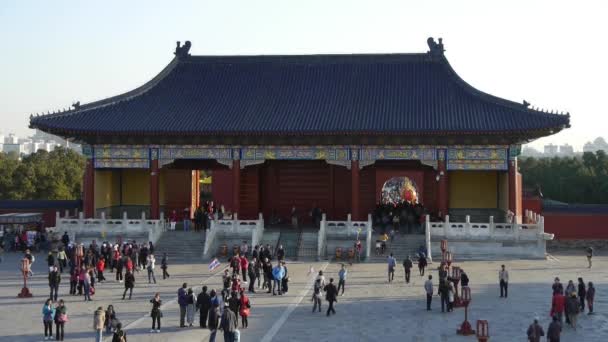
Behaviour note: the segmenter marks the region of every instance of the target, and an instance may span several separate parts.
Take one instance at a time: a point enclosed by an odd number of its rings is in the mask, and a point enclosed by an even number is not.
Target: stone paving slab
[[[313,266],[317,270],[326,266],[326,277],[336,277],[340,264],[306,262],[288,264],[291,282],[289,294],[282,296],[273,296],[261,293],[250,296],[253,305],[248,329],[241,330],[242,341],[363,341],[386,340],[409,341],[474,341],[473,337],[459,337],[455,332],[465,315],[462,308],[450,313],[440,313],[439,297],[434,296],[432,312],[425,311],[424,279],[414,271],[410,285],[404,285],[402,268],[397,268],[394,284],[387,284],[385,264],[359,264],[349,267],[346,295],[338,300],[335,316],[326,317],[324,313],[312,313],[309,268]],[[608,317],[605,313],[608,278],[608,257],[595,257],[593,269],[587,270],[584,256],[558,255],[548,260],[468,261],[460,263],[470,277],[473,300],[470,310],[469,320],[474,324],[477,319],[487,319],[490,325],[491,341],[525,341],[525,332],[533,317],[538,315],[544,328],[548,327],[552,279],[557,275],[566,283],[568,279],[576,280],[579,276],[596,284],[596,316],[580,316],[578,331],[564,327],[563,341],[608,341]],[[65,299],[71,321],[66,325],[66,341],[93,341],[93,312],[99,306],[114,305],[119,318],[127,328],[129,341],[208,341],[209,330],[196,328],[178,328],[178,309],[175,300],[177,288],[185,281],[191,286],[200,286],[203,282],[210,288],[221,288],[221,276],[207,272],[207,264],[170,265],[171,278],[164,281],[157,276],[158,284],[148,284],[145,271],[137,275],[133,301],[121,301],[123,284],[110,281],[99,286],[93,302],[84,302],[82,298],[67,295],[70,283],[64,272],[59,297]],[[0,306],[3,310],[0,316],[0,341],[42,341],[41,307],[48,293],[44,256],[38,255],[34,267],[35,276],[31,280],[34,297],[29,299],[16,298],[23,282],[17,272],[18,255],[8,253],[0,265]],[[160,292],[165,304],[162,333],[150,334],[149,300],[155,292]],[[509,299],[500,299],[497,283],[497,271],[502,263],[506,264],[510,274]],[[327,309],[327,302],[323,301],[323,309]],[[217,341],[224,341],[219,333]],[[436,279],[437,272],[431,272]]]

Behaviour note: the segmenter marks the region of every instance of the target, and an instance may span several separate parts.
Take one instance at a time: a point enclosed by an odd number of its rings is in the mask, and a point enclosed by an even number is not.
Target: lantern
[[[471,300],[471,295],[470,288],[467,286],[463,287],[462,288],[462,301],[464,302],[465,306],[465,318],[461,326],[457,331],[458,334],[467,336],[475,334],[475,332],[468,321],[468,307]]]
[[[477,320],[477,331],[476,336],[479,342],[487,342],[490,336],[489,335],[489,328],[487,320]]]
[[[447,251],[448,245],[448,241],[444,239],[445,240],[441,240],[440,244],[440,248],[443,254],[444,253]]]
[[[453,256],[452,252],[448,251],[445,254],[445,260],[447,264],[448,268],[449,269],[451,265],[453,260]]]
[[[19,298],[27,298],[32,297],[32,295],[27,286],[27,277],[29,272],[30,266],[30,264],[29,259],[25,258],[21,259],[21,264],[20,269],[23,275],[24,283],[24,285],[21,291],[18,295]]]

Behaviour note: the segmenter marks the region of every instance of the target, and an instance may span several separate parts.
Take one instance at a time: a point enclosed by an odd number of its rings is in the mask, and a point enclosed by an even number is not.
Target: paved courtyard
[[[328,277],[337,277],[338,263],[296,262],[288,264],[291,281],[288,295],[272,297],[266,294],[251,295],[252,311],[248,329],[241,330],[242,341],[372,341],[376,340],[399,341],[474,341],[473,337],[456,336],[456,329],[464,317],[464,309],[457,309],[452,313],[440,313],[439,297],[434,296],[432,312],[426,312],[422,277],[414,274],[412,283],[404,285],[403,270],[399,267],[394,283],[387,284],[385,264],[360,264],[349,268],[346,293],[336,305],[337,315],[329,317],[319,313],[311,313],[311,278],[307,274],[311,265],[317,270],[324,269]],[[559,253],[546,261],[517,260],[513,261],[474,261],[459,263],[470,275],[473,300],[470,309],[470,321],[474,324],[477,319],[487,319],[490,325],[491,341],[525,341],[525,331],[535,315],[539,316],[545,329],[549,322],[552,278],[559,276],[565,284],[569,279],[576,280],[579,276],[596,284],[596,315],[580,317],[577,332],[565,326],[562,341],[608,341],[608,319],[605,313],[608,278],[608,257],[596,257],[593,269],[587,270],[585,257]],[[121,300],[123,285],[112,281],[99,285],[93,302],[84,302],[82,298],[66,295],[70,286],[64,272],[59,297],[65,299],[71,321],[66,324],[66,341],[93,341],[93,312],[99,306],[113,305],[128,334],[129,341],[208,341],[209,331],[196,328],[178,328],[177,289],[183,282],[199,287],[204,284],[212,288],[220,288],[220,270],[210,275],[206,264],[170,265],[171,278],[149,286],[144,272],[137,274],[133,300]],[[43,334],[41,315],[42,305],[48,294],[44,257],[38,254],[31,286],[34,297],[28,300],[15,297],[23,283],[16,270],[18,257],[14,254],[7,254],[0,266],[0,341],[41,341]],[[163,329],[160,334],[150,334],[149,301],[155,292],[160,292],[164,303]],[[498,297],[497,271],[502,263],[506,264],[510,274],[509,299],[502,299]],[[437,272],[433,272],[435,282]]]

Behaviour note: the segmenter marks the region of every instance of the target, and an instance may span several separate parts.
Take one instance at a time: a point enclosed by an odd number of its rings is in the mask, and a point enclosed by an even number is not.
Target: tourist
[[[507,270],[505,269],[505,265],[501,265],[501,269],[499,272],[500,295],[501,298],[507,298],[508,296],[508,290],[509,274]]]
[[[199,324],[200,328],[207,328],[207,319],[209,311],[211,308],[211,296],[207,292],[207,286],[202,286],[202,292],[198,296],[196,302],[197,308],[199,311]]]
[[[572,292],[576,292],[577,290],[572,280],[569,280],[568,284],[565,291],[566,294],[571,294]]]
[[[112,258],[111,272],[113,272],[114,268],[116,268],[118,269],[119,264],[121,260],[121,255],[118,244],[117,243],[114,247],[113,251]],[[119,280],[118,273],[116,276],[116,281],[118,281]],[[120,280],[122,280],[122,276],[121,274]]]
[[[448,279],[448,267],[446,263],[443,262],[442,261],[438,267],[438,273],[439,281],[446,280]]]
[[[578,295],[580,302],[580,308],[581,312],[584,312],[585,308],[586,288],[585,284],[582,277],[578,277]]]
[[[560,342],[560,337],[562,329],[562,325],[561,322],[557,316],[553,316],[552,321],[549,326],[547,332],[547,341],[550,342]]]
[[[325,293],[326,291],[326,299],[329,303],[329,306],[327,312],[327,316],[329,316],[330,312],[334,314],[336,313],[334,307],[334,302],[337,302],[337,289],[335,285],[333,283],[334,279],[330,277],[329,283],[324,288]]]
[[[208,322],[208,327],[211,332],[209,338],[209,342],[215,342],[215,339],[219,325],[220,318],[221,314],[220,313],[219,305],[218,303],[214,303],[210,309],[208,315],[209,315]],[[213,289],[211,292],[214,293]]]
[[[63,236],[62,237],[62,242],[65,248],[69,244],[70,240],[70,239],[67,232],[64,232]]]
[[[460,277],[461,287],[468,287],[470,281],[468,276],[465,272],[464,269],[461,269],[461,275]]]
[[[389,284],[394,278],[394,274],[396,263],[396,259],[394,258],[392,252],[387,259],[388,269],[388,278]]]
[[[155,264],[156,260],[153,254],[149,254],[146,259],[146,267],[148,276],[148,280],[150,284],[151,282],[151,278],[154,282],[154,284],[156,284],[155,273],[154,275]]]
[[[324,288],[326,285],[326,280],[325,278],[322,270],[321,269],[318,273],[318,277],[317,275],[316,280],[319,280],[321,288]]]
[[[441,303],[441,312],[445,312],[446,308],[449,313],[449,285],[447,284],[447,280],[444,280],[440,279],[438,289],[438,295],[440,295]]]
[[[588,268],[591,268],[592,266],[593,249],[590,245],[588,248],[587,246],[586,252],[588,263]]]
[[[255,282],[257,277],[256,272],[257,259],[254,257],[248,264],[247,273],[249,277],[249,283],[248,292],[251,293],[255,293]],[[257,269],[258,273],[259,271],[259,266]],[[258,281],[259,283],[259,278]]]
[[[425,255],[423,254],[419,257],[418,264],[418,265],[420,276],[424,276],[426,265],[427,267],[427,260]]]
[[[176,224],[178,219],[177,215],[176,210],[173,210],[169,216],[170,228],[171,231],[175,231],[176,229]]]
[[[297,210],[295,204],[292,207],[291,212],[290,214],[292,227],[296,230],[298,229],[298,215]]]
[[[55,266],[56,264],[56,259],[54,253],[53,255],[53,251],[49,251],[47,257],[47,266],[50,267]]]
[[[160,333],[161,325],[161,320],[162,314],[161,309],[162,301],[160,298],[160,294],[156,293],[153,299],[150,300],[150,303],[152,303],[152,307],[150,317],[151,315],[152,321],[152,327],[150,331],[151,332],[153,332]]]
[[[277,259],[279,262],[284,260],[285,256],[285,251],[282,245],[279,245],[278,250],[276,252]]]
[[[361,261],[362,248],[362,244],[360,240],[358,238],[354,246],[355,254],[355,258],[357,263],[360,263]]]
[[[105,326],[105,313],[103,309],[103,307],[99,306],[95,312],[94,315],[94,322],[93,326],[95,331],[96,337],[96,342],[102,342],[103,340],[103,333]]]
[[[541,341],[541,337],[544,336],[544,331],[538,322],[539,318],[535,317],[533,322],[529,327],[527,331],[527,336],[529,341],[532,342],[539,342]]]
[[[106,280],[103,273],[105,269],[105,259],[102,255],[97,262],[96,268],[97,272],[98,281],[101,282]]]
[[[50,296],[49,298],[55,301],[57,301],[59,285],[60,285],[61,279],[60,273],[58,271],[57,266],[50,266],[50,271],[48,276],[48,280],[50,289]]]
[[[72,270],[70,276],[70,295],[76,295],[76,291],[78,282],[78,274],[76,270]]]
[[[181,328],[185,327],[185,323],[187,308],[188,301],[187,294],[187,283],[183,283],[182,287],[178,290],[178,303],[180,307],[180,326]]]
[[[313,307],[312,312],[314,313],[318,306],[318,312],[321,312],[321,292],[323,288],[321,284],[321,279],[317,278],[314,283],[312,299],[313,303]]]
[[[223,276],[222,277],[223,288],[221,292],[222,298],[225,302],[229,294],[231,285],[232,283],[232,278],[229,274],[229,273],[228,269],[226,269]]]
[[[108,305],[108,306],[105,312],[106,332],[108,334],[116,330],[117,325],[119,322],[116,315],[113,305]]]
[[[52,299],[49,298],[45,303],[42,310],[44,329],[44,340],[52,339],[53,335],[53,322],[55,318],[55,314],[56,312]]]
[[[232,291],[230,297],[228,301],[229,307],[230,311],[231,310],[237,315],[239,314],[240,302],[240,301],[237,295],[237,293],[238,292]]]
[[[405,281],[407,285],[410,281],[411,269],[413,266],[412,260],[411,260],[409,255],[404,259],[403,264],[405,276]]]
[[[262,263],[260,259],[259,258],[255,258],[254,269],[255,275],[255,279],[257,279],[257,286],[258,290],[260,288],[262,268]]]
[[[556,277],[552,286],[553,293],[559,293],[564,294],[564,290],[563,286],[560,281],[559,277]]]
[[[433,294],[433,290],[432,275],[428,275],[428,280],[424,283],[424,287],[426,294],[427,311],[431,311],[431,305]]]
[[[248,241],[243,241],[242,245],[240,247],[240,252],[241,256],[247,258],[248,254],[248,250],[249,248],[247,242]],[[246,281],[245,278],[244,281]]]
[[[166,252],[165,252],[161,261],[161,268],[163,272],[163,280],[170,277],[170,276],[167,270],[168,270],[168,257]]]
[[[230,259],[230,266],[232,269],[232,275],[239,275],[241,266],[240,259],[238,252]]]
[[[116,249],[115,254],[115,258],[118,257],[115,260],[116,274],[116,281],[120,282],[121,284],[123,281],[123,273],[124,263],[124,259]]]
[[[565,305],[566,299],[564,295],[560,293],[555,293],[553,296],[552,300],[552,304],[550,314],[552,316],[558,318],[560,323],[563,322],[563,316],[565,308]]]
[[[231,285],[231,292],[240,292],[241,288],[241,281],[236,274],[232,276]]]
[[[284,275],[281,281],[281,289],[283,294],[287,293],[288,292],[289,284],[288,286],[289,280],[288,269],[285,262],[283,261],[281,264],[284,271]]]
[[[384,254],[386,251],[386,242],[387,242],[389,238],[386,232],[383,234],[382,234],[380,238],[381,242],[381,255],[385,255]]]
[[[189,326],[191,327],[193,326],[194,318],[196,311],[196,296],[195,296],[192,288],[189,288],[187,294],[187,305],[186,309],[187,313],[187,321]]]
[[[231,310],[227,308],[228,304],[229,303],[225,303],[225,308],[222,315],[221,320],[220,327],[224,334],[224,342],[235,342],[235,332],[238,327],[238,321],[235,313]]]
[[[118,323],[116,329],[116,330],[113,335],[112,342],[127,342],[127,334],[122,329],[122,324],[120,323]]]
[[[266,288],[268,289],[267,293],[271,293],[272,284],[271,286],[272,278],[272,265],[268,258],[265,258],[262,267],[264,278],[264,283],[262,289]]]
[[[272,288],[272,292],[275,296],[278,289],[278,294],[282,296],[282,291],[281,287],[282,283],[282,280],[285,275],[285,270],[281,263],[279,262],[272,270],[272,277],[274,280]]]
[[[34,274],[31,269],[32,266],[35,261],[35,256],[31,254],[30,249],[26,249],[25,252],[24,258],[28,259],[28,276],[31,277],[34,275]]]
[[[593,307],[595,294],[595,290],[593,282],[589,282],[588,285],[586,292],[586,297],[588,308],[588,315],[592,315],[593,313]]]
[[[342,292],[341,295],[344,296],[345,284],[346,277],[348,272],[346,268],[345,269],[345,264],[341,264],[341,268],[338,274],[339,278],[338,289],[337,287],[337,292],[341,291],[340,290],[341,288]]]
[[[566,299],[566,308],[567,317],[569,320],[570,325],[576,330],[577,321],[578,315],[580,312],[579,302],[576,297],[576,292],[571,292],[570,296]]]
[[[255,258],[255,259],[259,259],[260,255],[259,245],[255,245],[254,248],[254,250],[252,252],[252,259]]]
[[[60,247],[59,250],[57,257],[59,266],[60,273],[63,273],[63,269],[67,267],[67,256],[64,247]]]
[[[190,229],[191,220],[190,215],[190,208],[186,207],[183,211],[183,230],[185,231],[189,231]]]
[[[129,300],[131,300],[132,296],[132,294],[135,282],[135,278],[132,272],[132,271],[127,270],[126,274],[125,275],[125,287],[122,298],[124,301],[127,291],[129,291]]]
[[[247,282],[247,277],[249,262],[245,254],[242,253],[242,246],[241,248],[241,256],[239,262],[240,262],[240,266],[243,282]]]
[[[244,292],[245,291],[241,291],[240,294],[240,298],[239,313],[241,317],[242,324],[242,328],[247,328],[248,326],[248,317],[250,313],[251,304],[249,299]]]
[[[68,321],[67,308],[65,304],[63,299],[59,301],[59,302],[56,308],[55,315],[56,338],[57,341],[64,341],[64,327],[66,322]]]
[[[451,312],[453,311],[453,306],[455,294],[454,289],[453,283],[450,281],[448,281],[448,310],[446,311]]]
[[[90,298],[91,293],[91,289],[92,285],[91,281],[91,277],[89,273],[85,268],[84,265],[82,268],[84,276],[83,277],[83,281],[84,297],[85,301],[91,301],[91,296]]]

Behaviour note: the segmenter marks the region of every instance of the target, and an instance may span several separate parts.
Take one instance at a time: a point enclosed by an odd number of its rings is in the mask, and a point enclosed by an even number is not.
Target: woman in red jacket
[[[562,319],[565,308],[565,296],[559,292],[553,295],[552,304],[550,315],[558,317],[560,323],[563,323]]]
[[[242,323],[242,328],[247,328],[248,326],[248,317],[250,313],[250,308],[251,306],[249,298],[246,295],[243,290],[241,290],[240,295],[240,308],[239,313],[241,317]]]
[[[97,263],[96,267],[97,271],[97,273],[98,281],[101,282],[106,280],[103,274],[103,273],[105,269],[105,260],[103,256],[102,256]]]
[[[240,258],[240,269],[242,270],[241,275],[244,282],[247,282],[247,275],[248,265],[249,263],[247,257],[244,255],[243,254]]]

